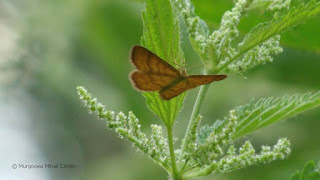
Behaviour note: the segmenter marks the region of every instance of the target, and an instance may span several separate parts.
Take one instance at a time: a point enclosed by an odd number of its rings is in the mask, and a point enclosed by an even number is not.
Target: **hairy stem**
[[[180,167],[183,167],[183,164],[181,164],[183,159],[183,157],[182,156],[186,149],[188,145],[188,142],[190,137],[188,136],[191,132],[189,131],[192,131],[192,126],[196,120],[196,119],[200,113],[201,108],[205,98],[207,91],[209,87],[209,84],[201,86],[192,112],[187,129],[184,139],[183,138],[182,143],[181,150],[179,158],[179,163],[178,163]]]
[[[233,62],[242,55],[249,50],[249,49],[245,51],[237,54],[232,58],[230,59],[220,67],[219,67],[216,69],[214,74],[216,74],[220,72],[224,69],[230,64]]]
[[[186,178],[190,178],[202,176],[206,176],[212,173],[212,171],[218,167],[217,164],[213,164],[208,167],[200,170],[201,169],[195,168],[193,169],[196,171],[193,171],[189,174],[185,175]]]
[[[177,169],[175,156],[174,151],[173,135],[172,130],[172,126],[167,126],[168,140],[170,154],[172,170],[172,174],[171,174],[174,180],[178,180],[180,179],[179,176]]]

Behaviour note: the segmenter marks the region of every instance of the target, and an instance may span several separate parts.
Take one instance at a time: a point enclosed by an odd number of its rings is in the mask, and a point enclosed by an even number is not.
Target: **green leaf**
[[[235,115],[238,117],[238,122],[234,139],[236,139],[248,134],[252,133],[257,130],[261,128],[272,124],[279,121],[296,115],[306,110],[316,107],[320,105],[320,90],[316,93],[312,94],[313,93],[298,94],[276,98],[263,98],[256,102],[252,100],[249,104],[237,107],[235,110],[236,111]]]
[[[315,169],[315,171],[319,172],[320,174],[320,161],[319,161]]]
[[[265,23],[262,23],[257,26],[246,36],[244,40],[241,44],[241,47],[239,44],[239,54],[241,54],[266,41],[272,37],[306,21],[307,20],[312,18],[320,14],[320,3],[315,1],[316,0],[312,0],[307,4],[301,4],[300,6],[292,8],[289,12],[285,14],[281,17],[273,21]]]
[[[315,171],[315,166],[314,161],[308,161],[310,162],[306,163],[301,174],[300,179],[307,180],[319,180],[320,177],[318,172]]]
[[[204,125],[204,126],[200,128],[197,138],[197,141],[201,144],[205,143],[205,141],[209,136],[212,132],[220,130],[222,126],[226,121],[217,120],[212,126]]]
[[[299,171],[296,171],[295,173],[291,175],[290,180],[299,180],[300,179],[300,175]]]
[[[301,173],[298,172],[300,171],[295,172],[290,178],[290,180],[319,180],[320,178],[320,173],[316,171],[318,170],[316,168],[315,170],[315,165],[314,161],[310,161],[306,163]]]
[[[171,64],[175,63],[181,65],[183,62],[182,58],[183,56],[180,46],[180,37],[179,26],[177,18],[173,12],[170,1],[168,0],[159,0],[155,1],[151,0],[146,0],[146,9],[142,14],[144,27],[143,30],[143,35],[141,38],[141,44],[145,47],[153,52],[163,59],[167,61]],[[150,110],[160,117],[163,122],[168,126],[172,126],[175,120],[183,105],[183,101],[185,96],[185,93],[169,101],[164,101],[160,99],[158,93],[143,93],[146,99],[146,103]]]

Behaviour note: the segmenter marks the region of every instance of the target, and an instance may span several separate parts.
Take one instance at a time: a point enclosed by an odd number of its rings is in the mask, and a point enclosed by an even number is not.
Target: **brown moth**
[[[131,72],[129,78],[133,86],[139,91],[159,91],[160,97],[164,100],[169,100],[179,95],[183,92],[201,85],[208,84],[214,81],[219,81],[224,79],[228,76],[224,75],[187,75],[184,71],[180,72],[168,63],[147,49],[141,46],[137,45],[132,48],[130,60],[131,59],[132,64],[137,68]]]

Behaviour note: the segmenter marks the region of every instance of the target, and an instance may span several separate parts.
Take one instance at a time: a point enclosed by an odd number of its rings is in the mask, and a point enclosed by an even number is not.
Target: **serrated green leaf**
[[[295,173],[291,175],[290,180],[300,180],[300,175],[299,171],[296,171]]]
[[[235,134],[234,139],[236,139],[254,132],[259,129],[279,121],[296,115],[306,110],[316,107],[320,105],[320,90],[319,92],[312,94],[313,93],[297,94],[290,96],[286,96],[278,98],[263,98],[256,102],[252,100],[249,104],[237,107],[235,110],[238,121]]]
[[[316,170],[319,174],[320,172],[320,161],[319,161],[315,169],[315,172]]]
[[[201,144],[203,144],[208,137],[212,132],[220,130],[222,126],[226,121],[217,120],[212,126],[204,125],[204,126],[200,128],[197,138],[197,141]]]
[[[214,125],[212,126],[204,125],[199,131],[197,138],[197,141],[202,144],[203,144],[209,135],[213,132],[215,128],[214,129]]]
[[[315,165],[314,161],[310,161],[306,163],[304,167],[302,172],[301,173],[300,179],[305,180],[319,180],[319,173],[317,172],[315,172]]]
[[[144,26],[143,31],[143,35],[141,38],[141,43],[142,45],[156,54],[164,60],[171,64],[182,64],[182,52],[180,46],[180,36],[179,27],[178,23],[177,18],[173,12],[170,1],[168,0],[159,0],[155,1],[151,0],[146,0],[146,9],[142,14]],[[179,96],[168,101],[164,101],[160,99],[158,93],[143,93],[146,99],[146,103],[150,110],[160,117],[163,122],[167,125],[172,126],[178,114],[182,108],[185,93]]]
[[[314,161],[310,161],[306,163],[303,169],[302,174],[306,175],[311,173],[314,172],[314,168],[315,166]]]
[[[293,8],[287,13],[285,14],[281,17],[273,21],[265,23],[262,23],[257,26],[246,36],[244,40],[239,47],[239,54],[241,54],[266,41],[272,37],[283,32],[312,18],[320,14],[320,3],[315,1],[316,0],[312,0],[307,4],[301,4],[300,6]]]
[[[311,160],[305,164],[303,169],[301,173],[298,171],[291,175],[290,180],[318,180],[320,179],[320,175],[318,171],[317,173],[317,168],[315,168],[315,164],[314,161]]]

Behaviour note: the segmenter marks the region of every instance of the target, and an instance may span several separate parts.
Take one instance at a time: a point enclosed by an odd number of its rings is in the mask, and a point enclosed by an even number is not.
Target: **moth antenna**
[[[209,61],[206,62],[199,65],[194,66],[187,69],[188,72],[189,70],[197,68],[203,66],[207,65],[209,62]]]

